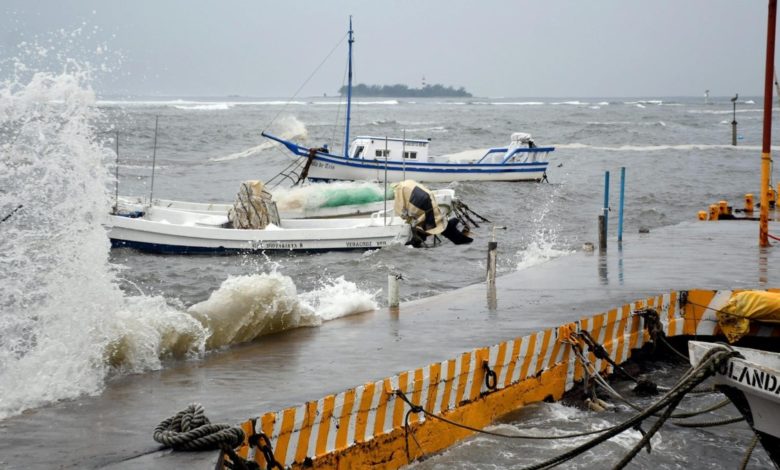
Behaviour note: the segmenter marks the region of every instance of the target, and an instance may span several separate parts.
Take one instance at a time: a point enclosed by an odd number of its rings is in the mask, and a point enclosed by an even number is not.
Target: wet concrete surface
[[[0,422],[0,468],[207,468],[215,463],[216,453],[174,453],[160,449],[151,438],[155,425],[193,402],[202,402],[211,421],[236,424],[248,418],[311,400],[358,385],[453,357],[460,353],[595,314],[637,299],[681,289],[759,288],[780,286],[780,247],[765,249],[758,248],[758,225],[753,222],[692,222],[627,237],[621,247],[613,240],[606,254],[581,251],[497,279],[495,300],[490,298],[485,283],[402,304],[396,312],[384,309],[327,322],[317,328],[302,328],[261,338],[254,343],[208,354],[205,358],[168,364],[162,371],[118,378],[110,382],[102,394],[37,409]],[[769,233],[780,233],[780,223],[771,223]]]

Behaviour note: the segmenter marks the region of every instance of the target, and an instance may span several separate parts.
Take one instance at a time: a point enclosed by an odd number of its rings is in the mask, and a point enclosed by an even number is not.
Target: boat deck
[[[26,466],[136,468],[179,468],[187,464],[204,468],[215,461],[216,453],[174,453],[158,450],[150,435],[159,422],[195,401],[203,404],[212,422],[238,423],[246,419],[342,391],[353,386],[456,356],[463,352],[568,322],[644,297],[681,289],[756,288],[780,286],[780,248],[759,249],[757,223],[746,221],[691,222],[627,237],[620,247],[613,239],[606,254],[579,252],[498,278],[495,297],[490,296],[484,283],[403,304],[397,312],[384,309],[324,323],[320,328],[303,328],[265,337],[258,342],[207,355],[206,359],[175,364],[159,372],[125,377],[111,382],[100,396],[57,404],[0,422],[0,466],[13,468]],[[771,222],[769,233],[780,233],[780,222]]]

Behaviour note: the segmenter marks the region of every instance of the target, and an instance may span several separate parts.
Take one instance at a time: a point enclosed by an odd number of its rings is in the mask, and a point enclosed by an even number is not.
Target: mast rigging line
[[[281,114],[283,112],[288,108],[291,103],[314,76],[330,57],[341,45],[349,33],[345,33],[338,42],[317,66],[300,86],[292,96],[270,121],[265,125],[261,131],[261,133],[266,131],[270,125],[272,125]]]

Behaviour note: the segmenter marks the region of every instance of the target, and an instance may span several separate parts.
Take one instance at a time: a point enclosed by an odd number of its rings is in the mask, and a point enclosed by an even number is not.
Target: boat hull
[[[211,226],[187,225],[112,215],[108,232],[113,247],[127,247],[155,253],[184,254],[225,254],[249,252],[359,250],[376,249],[395,244],[402,244],[408,241],[412,232],[409,225],[398,223],[398,219],[388,219],[388,225],[384,225],[384,218],[358,219],[343,219],[318,221],[314,224],[299,223],[296,227],[291,221],[284,221],[290,228],[255,230],[241,230]]]
[[[307,177],[313,181],[384,181],[386,172],[387,182],[396,182],[408,179],[430,183],[442,183],[458,181],[505,181],[509,182],[526,181],[540,181],[544,178],[548,162],[492,164],[464,163],[405,163],[392,161],[345,158],[326,155],[319,153],[314,157]]]
[[[759,437],[761,443],[775,463],[780,462],[780,410],[780,354],[745,348],[734,348],[743,356],[730,358],[715,374],[714,381],[719,389],[724,392],[745,417]],[[698,341],[689,341],[689,351],[692,364],[698,364],[706,352],[717,345]]]

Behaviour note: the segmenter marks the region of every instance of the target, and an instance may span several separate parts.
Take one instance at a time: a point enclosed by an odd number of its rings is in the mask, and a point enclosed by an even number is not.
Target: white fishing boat
[[[462,159],[455,156],[432,156],[428,154],[429,140],[364,136],[358,137],[350,144],[350,126],[352,83],[352,57],[353,31],[350,17],[347,98],[344,149],[340,154],[331,153],[326,146],[319,148],[302,146],[262,131],[263,136],[282,144],[301,160],[301,177],[314,181],[337,181],[342,180],[385,181],[395,182],[410,179],[423,182],[484,181],[541,181],[546,178],[549,154],[555,147],[537,147],[528,133],[514,133],[508,146],[488,149],[485,153],[472,159]]]
[[[343,197],[337,196],[331,199],[318,197],[312,202],[305,200],[286,200],[279,201],[275,192],[274,197],[277,203],[278,212],[281,219],[334,218],[345,218],[368,217],[375,213],[393,207],[393,199],[381,200],[381,193],[376,197],[367,198],[362,188],[358,188],[359,192],[355,197]],[[172,209],[189,212],[226,217],[233,204],[225,203],[203,203],[155,198],[151,205],[148,198],[119,196],[116,210],[121,213],[144,212],[148,207]],[[443,214],[449,214],[455,195],[455,191],[451,189],[431,190]],[[361,198],[370,200],[366,202],[352,203]],[[322,185],[323,191],[328,191],[327,185]]]
[[[261,229],[241,229],[231,227],[227,216],[206,214],[153,206],[138,217],[110,215],[109,237],[113,247],[128,247],[148,252],[189,254],[249,252],[256,251],[313,251],[375,249],[394,244],[404,244],[411,239],[411,226],[399,217],[389,214],[377,213],[367,218],[299,219],[280,219],[278,226],[272,223]]]
[[[111,214],[108,232],[113,247],[127,247],[149,252],[190,254],[274,251],[313,251],[377,249],[393,244],[416,243],[428,236],[441,234],[457,243],[469,243],[446,218],[449,212],[442,212],[432,192],[410,181],[395,186],[395,199],[390,209],[373,213],[370,217],[357,218],[287,219],[280,218],[270,194],[264,191],[262,183],[251,181],[243,183],[235,203],[228,208],[186,203],[181,207],[145,206],[140,210]]]
[[[761,350],[731,346],[740,356],[730,358],[717,372],[714,379],[719,390],[729,397],[757,434],[762,445],[775,463],[780,462],[780,390],[780,354]],[[699,341],[689,341],[690,363],[696,366],[710,349],[725,347],[722,345]]]

